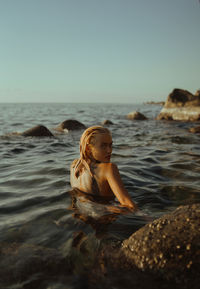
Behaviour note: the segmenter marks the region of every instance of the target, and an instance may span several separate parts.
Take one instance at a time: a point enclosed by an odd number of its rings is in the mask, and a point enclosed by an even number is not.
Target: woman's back
[[[91,194],[103,196],[113,196],[114,199],[114,195],[105,177],[105,173],[106,169],[105,167],[107,165],[103,163],[99,163],[91,165],[90,168],[91,171],[90,173],[85,167],[79,176],[77,178],[75,175],[75,170],[76,164],[79,160],[76,160],[72,163],[71,168],[71,175],[70,180],[72,188],[77,188],[83,192],[85,192]],[[90,174],[92,173],[93,175]]]

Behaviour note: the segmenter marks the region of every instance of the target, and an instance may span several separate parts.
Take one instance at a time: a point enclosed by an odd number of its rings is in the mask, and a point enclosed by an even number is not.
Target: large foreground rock
[[[194,95],[188,91],[186,90],[178,89],[174,89],[169,95],[165,104],[159,115],[157,117],[158,120],[173,120],[192,121],[196,121],[200,120],[200,94],[198,90]]]
[[[76,120],[68,119],[70,120],[66,120],[59,124],[57,128],[55,129],[61,132],[72,130],[76,130],[85,129],[86,127],[85,125],[80,122]]]
[[[200,280],[200,204],[195,204],[180,207],[173,212],[165,215],[158,219],[146,225],[137,231],[130,237],[124,241],[121,248],[114,249],[110,248],[103,251],[99,263],[98,268],[94,269],[95,278],[100,280],[101,273],[105,273],[107,279],[102,282],[98,288],[104,285],[104,288],[115,287],[119,289],[124,288],[136,288],[140,289],[161,288],[188,288],[199,289]]]
[[[129,263],[143,270],[149,270],[161,274],[168,279],[173,279],[178,282],[190,284],[191,282],[191,288],[197,288],[197,285],[200,281],[200,204],[196,204],[180,207],[170,214],[164,216],[145,226],[132,235],[128,240],[124,241],[122,249]]]

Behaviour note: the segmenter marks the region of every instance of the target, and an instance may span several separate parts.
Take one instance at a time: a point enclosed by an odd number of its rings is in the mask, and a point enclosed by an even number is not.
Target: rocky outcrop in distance
[[[130,112],[127,116],[128,119],[133,120],[147,120],[147,117],[143,115],[143,114],[137,111],[132,111],[134,112]]]
[[[193,94],[186,90],[180,89],[174,89],[169,95],[165,104],[160,113],[157,117],[158,120],[167,120],[188,121],[196,121],[200,120],[200,93],[199,89],[195,94]]]
[[[157,102],[153,101],[149,101],[144,103],[145,104],[156,105],[160,105],[162,106],[166,103],[163,101],[159,101]]]

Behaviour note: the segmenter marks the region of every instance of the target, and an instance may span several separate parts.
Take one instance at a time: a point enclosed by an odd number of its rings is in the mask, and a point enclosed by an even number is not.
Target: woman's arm
[[[136,210],[138,209],[136,204],[132,201],[129,195],[127,190],[125,188],[120,176],[119,171],[116,165],[112,163],[108,163],[107,166],[106,173],[106,177],[110,187],[114,194],[117,198],[122,206],[125,206],[132,210]]]

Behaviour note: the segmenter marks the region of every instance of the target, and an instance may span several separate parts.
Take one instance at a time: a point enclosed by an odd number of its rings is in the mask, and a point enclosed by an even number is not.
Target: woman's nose
[[[111,153],[112,151],[112,147],[109,147],[108,145],[107,149],[107,153]]]

